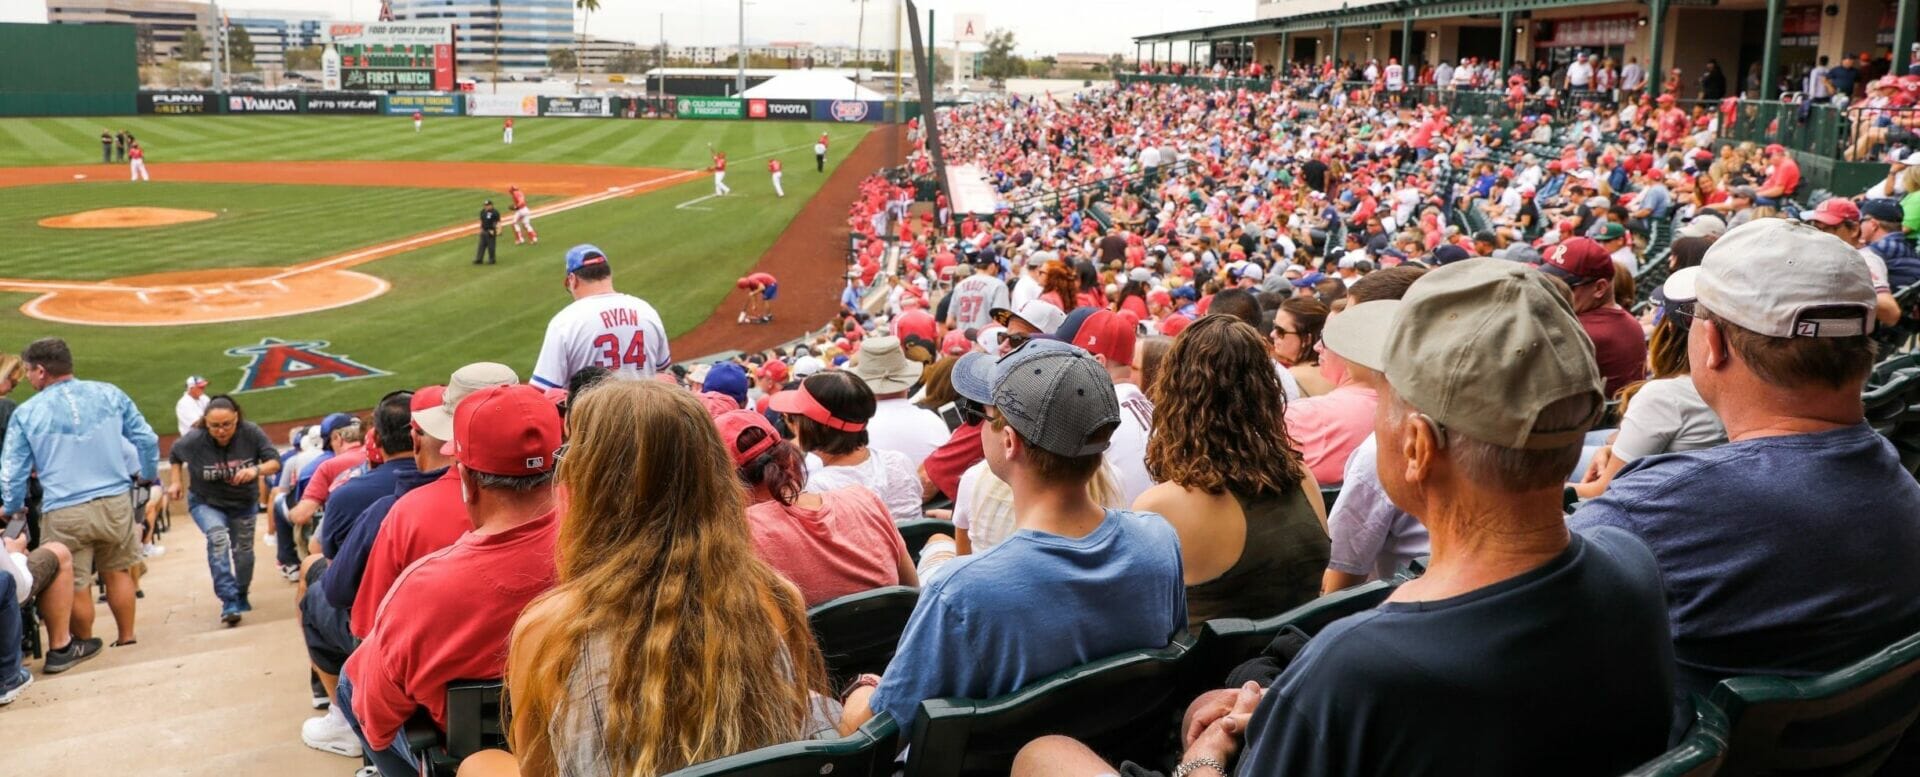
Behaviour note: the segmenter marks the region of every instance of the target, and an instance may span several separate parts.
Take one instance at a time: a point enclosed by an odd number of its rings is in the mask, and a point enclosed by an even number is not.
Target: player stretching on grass
[[[736,287],[749,293],[743,310],[739,316],[738,322],[764,324],[772,321],[771,304],[777,295],[777,280],[775,276],[764,272],[755,272],[736,281]]]
[[[726,157],[724,152],[715,152],[709,144],[709,151],[713,156],[712,168],[714,172],[715,196],[723,196],[730,193],[731,189],[724,182],[726,175]]]
[[[782,163],[778,158],[768,159],[768,167],[771,177],[773,187],[778,197],[784,197],[784,191],[782,187]]]
[[[525,193],[516,185],[510,185],[509,190],[513,209],[512,224],[516,237],[515,245],[523,244],[523,227],[525,240],[537,245],[538,236],[532,225],[530,209],[527,203]],[[511,127],[508,131],[510,137]]]

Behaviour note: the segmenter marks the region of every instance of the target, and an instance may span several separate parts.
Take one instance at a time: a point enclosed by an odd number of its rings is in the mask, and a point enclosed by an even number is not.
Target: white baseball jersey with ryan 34
[[[661,318],[648,303],[630,295],[611,292],[575,300],[550,320],[540,354],[531,377],[533,385],[548,388],[565,388],[574,373],[588,366],[600,366],[623,375],[646,378],[671,365],[669,346]]]

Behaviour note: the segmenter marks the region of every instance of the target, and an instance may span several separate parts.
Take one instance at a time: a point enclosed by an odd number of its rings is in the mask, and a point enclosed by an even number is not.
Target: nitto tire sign
[[[164,115],[179,115],[219,113],[217,95],[210,92],[142,92],[138,98],[138,109],[140,113]]]
[[[352,94],[316,94],[305,97],[305,111],[314,114],[377,114],[382,112],[381,98],[376,95]]]
[[[299,101],[296,96],[289,94],[255,94],[235,93],[227,95],[225,100],[226,112],[230,114],[258,113],[279,114],[299,113]]]

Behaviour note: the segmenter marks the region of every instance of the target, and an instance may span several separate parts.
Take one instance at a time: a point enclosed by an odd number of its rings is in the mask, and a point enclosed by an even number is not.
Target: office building
[[[427,21],[450,22],[455,25],[456,55],[459,72],[481,74],[493,72],[496,60],[500,72],[525,73],[545,72],[548,68],[548,53],[555,48],[574,49],[577,43],[573,30],[574,8],[570,0],[390,0],[394,22]]]

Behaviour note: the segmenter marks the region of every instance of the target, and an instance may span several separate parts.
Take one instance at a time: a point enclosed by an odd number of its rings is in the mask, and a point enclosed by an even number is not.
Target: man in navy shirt
[[[1702,397],[1727,426],[1728,443],[1715,448],[1640,458],[1618,473],[1605,496],[1585,506],[1571,519],[1575,528],[1618,527],[1641,537],[1653,551],[1665,581],[1681,693],[1707,691],[1722,677],[1754,674],[1808,676],[1848,665],[1920,629],[1920,489],[1891,446],[1864,422],[1860,396],[1876,355],[1870,337],[1875,295],[1866,265],[1846,242],[1797,222],[1762,218],[1729,231],[1706,253],[1696,285],[1698,298],[1690,336],[1691,376]]]
[[[1108,374],[1087,352],[1059,341],[1034,340],[1000,360],[982,353],[967,354],[954,367],[954,386],[963,396],[987,406],[981,437],[987,466],[1011,487],[1017,531],[986,553],[956,558],[928,581],[883,679],[870,676],[848,701],[845,722],[857,726],[877,712],[889,712],[904,730],[910,728],[922,700],[953,697],[987,699],[1007,694],[1062,670],[1127,651],[1163,647],[1186,627],[1187,615],[1178,538],[1164,518],[1154,514],[1104,509],[1088,495],[1088,484],[1100,468],[1112,434],[1120,425],[1120,409]]]
[[[1543,276],[1518,263],[1476,257],[1437,268],[1414,283],[1402,301],[1363,302],[1339,315],[1367,317],[1368,341],[1352,344],[1360,364],[1385,364],[1374,425],[1381,485],[1392,501],[1427,526],[1433,549],[1427,573],[1398,587],[1384,605],[1333,623],[1312,639],[1263,694],[1256,684],[1207,695],[1190,712],[1195,726],[1177,774],[1216,777],[1232,773],[1252,775],[1617,775],[1667,748],[1673,663],[1655,560],[1640,541],[1614,528],[1574,534],[1565,525],[1560,502],[1563,478],[1581,454],[1583,434],[1602,411],[1601,377],[1569,302]],[[1113,771],[1072,740],[1045,739],[1028,746],[1016,763],[1015,775]]]

